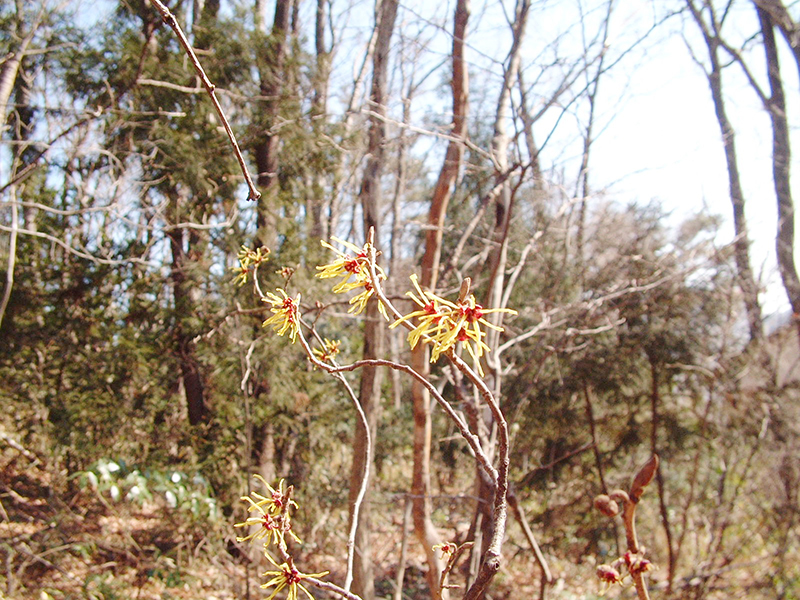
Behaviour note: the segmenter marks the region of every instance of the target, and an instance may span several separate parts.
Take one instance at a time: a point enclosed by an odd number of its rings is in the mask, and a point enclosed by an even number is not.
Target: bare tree
[[[721,36],[720,29],[730,7],[728,4],[721,18],[714,17],[714,6],[712,0],[705,0],[702,8],[687,0],[691,11],[694,6],[693,17],[703,22],[701,15],[703,10],[712,16],[703,27],[708,30],[703,34],[707,44],[723,49],[734,63],[739,66],[770,117],[773,141],[772,164],[773,180],[778,209],[778,222],[776,240],[776,250],[778,266],[794,317],[795,324],[800,333],[800,321],[797,317],[800,312],[800,284],[793,256],[794,232],[794,209],[790,183],[790,163],[791,151],[785,97],[774,30],[776,26],[782,31],[794,53],[796,46],[796,27],[789,16],[781,10],[782,4],[774,2],[752,1],[757,14],[765,54],[769,92],[765,90],[751,70],[741,50],[735,47]],[[776,25],[772,18],[778,18],[781,25]]]
[[[45,9],[44,5],[38,10],[33,22],[27,25],[27,31],[24,9],[21,2],[16,2],[15,37],[20,40],[17,47],[5,60],[0,71],[0,131],[6,129],[8,103],[17,82],[22,62],[45,16]],[[14,275],[16,259],[16,248],[19,231],[19,212],[17,206],[17,189],[14,181],[20,169],[24,167],[19,158],[19,146],[16,144],[10,179],[9,200],[11,210],[9,240],[9,252],[6,267],[6,276],[2,298],[0,298],[0,329],[9,303],[14,282]],[[13,136],[18,143],[23,141],[23,135],[29,128],[18,122],[14,128]]]
[[[512,42],[504,67],[503,81],[496,109],[491,152],[495,170],[495,181],[497,194],[493,201],[495,212],[495,221],[491,248],[488,262],[490,278],[489,289],[485,304],[490,305],[499,302],[503,295],[504,273],[507,257],[509,228],[513,209],[513,197],[511,184],[508,180],[509,172],[509,147],[510,137],[507,131],[507,121],[511,105],[511,93],[517,81],[521,58],[522,43],[527,25],[527,20],[531,4],[529,0],[517,0],[514,19],[512,25]]]
[[[494,207],[494,223],[487,260],[488,286],[484,302],[485,306],[502,306],[504,291],[510,227],[516,188],[510,183],[509,148],[511,137],[507,131],[511,102],[511,94],[517,83],[522,53],[522,44],[525,34],[531,4],[530,0],[517,0],[513,21],[509,23],[512,33],[511,46],[504,65],[502,85],[496,107],[491,148],[495,184],[488,202]],[[494,494],[493,484],[480,469],[476,469],[475,483],[477,500],[475,511],[469,533],[482,541],[472,551],[472,574],[478,573],[478,565],[493,539],[492,498]],[[484,420],[485,415],[475,407],[470,416],[473,428],[478,431],[486,427]],[[489,331],[486,344],[497,347],[497,331]],[[491,320],[495,326],[499,326],[503,313],[491,314]],[[500,397],[500,378],[494,377],[493,392]]]
[[[738,279],[746,310],[751,341],[759,340],[763,335],[762,315],[758,297],[758,287],[750,264],[749,237],[745,214],[745,200],[740,177],[735,139],[735,132],[727,114],[723,92],[722,63],[719,55],[721,46],[720,30],[722,25],[713,4],[698,5],[694,0],[686,0],[687,6],[693,19],[702,33],[707,48],[709,59],[708,68],[696,57],[695,61],[702,66],[708,82],[721,135],[727,167],[729,194],[733,211],[734,229],[735,236],[733,243]]]
[[[398,6],[397,0],[380,0],[376,3],[375,24],[377,31],[375,50],[372,56],[372,81],[370,99],[373,114],[369,120],[367,159],[361,189],[359,194],[363,216],[364,232],[374,231],[374,245],[379,245],[382,197],[381,183],[385,162],[386,124],[385,120],[390,47]],[[355,544],[355,559],[353,577],[353,589],[363,600],[371,600],[374,596],[374,580],[369,531],[369,511],[367,502],[360,512]],[[374,440],[381,403],[382,372],[374,367],[368,367],[362,372],[359,394],[359,401],[367,419]],[[386,330],[376,302],[368,304],[365,317],[363,358],[367,360],[382,357]],[[352,508],[359,493],[367,464],[372,464],[374,451],[367,455],[366,433],[359,422],[354,439],[349,500]]]
[[[580,171],[575,195],[579,203],[578,229],[576,242],[579,265],[583,265],[584,255],[584,230],[585,226],[587,201],[590,195],[589,174],[589,162],[591,149],[596,135],[596,113],[599,94],[599,85],[605,68],[612,11],[614,7],[614,1],[610,0],[606,6],[600,37],[600,49],[595,73],[590,73],[588,63],[584,70],[586,78],[587,98],[589,107],[588,116],[583,135],[583,146]],[[582,37],[584,49],[583,60],[589,61],[589,45],[586,38],[586,17],[581,20]],[[581,277],[585,276],[582,268],[580,268]]]
[[[452,78],[451,83],[453,106],[452,128],[444,159],[433,194],[429,210],[424,253],[421,260],[421,286],[426,289],[436,289],[441,253],[442,238],[447,209],[460,168],[464,152],[464,140],[467,134],[467,117],[469,93],[468,71],[465,62],[465,49],[469,10],[469,0],[458,0],[455,7],[452,49]],[[433,548],[440,540],[431,519],[430,480],[431,425],[430,395],[427,389],[414,379],[412,383],[412,394],[414,423],[412,493],[412,513],[415,532],[425,551],[428,565],[428,582],[431,590],[437,590],[439,575],[442,571],[442,564]],[[418,344],[412,351],[411,366],[425,377],[430,373],[428,345]]]
[[[773,182],[778,205],[778,221],[776,241],[776,249],[779,270],[793,314],[794,321],[800,336],[800,281],[794,259],[794,229],[795,213],[790,182],[791,162],[791,153],[786,103],[779,63],[779,56],[774,33],[774,25],[771,15],[756,2],[756,8],[763,38],[770,95],[766,100],[766,107],[769,113],[772,125],[773,141]]]

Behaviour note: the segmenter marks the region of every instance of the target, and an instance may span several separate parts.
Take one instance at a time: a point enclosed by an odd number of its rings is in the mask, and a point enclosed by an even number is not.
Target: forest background
[[[236,285],[241,247],[270,249],[269,263],[258,272],[261,288],[302,292],[304,313],[325,338],[339,339],[342,362],[378,355],[415,365],[489,443],[496,442],[496,424],[463,390],[454,372],[405,349],[405,335],[372,312],[357,316],[314,275],[333,255],[319,243],[335,236],[360,246],[373,226],[389,296],[402,306],[411,272],[442,296],[454,298],[466,276],[483,306],[512,308],[483,363],[488,384],[496,391],[510,429],[511,520],[491,598],[593,598],[599,593],[594,567],[619,555],[625,532],[591,509],[595,495],[627,484],[652,453],[662,464],[639,509],[640,534],[657,569],[649,574],[655,598],[795,598],[800,597],[797,318],[767,318],[772,310],[800,314],[800,284],[796,273],[791,145],[797,140],[800,44],[799,5],[775,0],[598,0],[428,3],[195,0],[168,3],[207,72],[254,180],[250,189],[201,78],[155,6],[146,0],[101,3],[6,0],[0,4],[0,105],[3,121],[0,161],[0,556],[0,596],[10,598],[258,598],[266,564],[256,549],[235,539],[254,474],[293,485],[303,570],[343,580],[350,513],[364,460],[359,420],[339,383],[308,363],[301,348],[260,325],[270,313],[249,285]],[[373,432],[370,486],[359,527],[353,589],[364,598],[427,598],[440,565],[430,542],[485,540],[487,488],[453,423],[398,371],[349,373]],[[478,549],[450,577],[465,589],[477,570]],[[614,587],[610,596],[633,597],[630,587]]]

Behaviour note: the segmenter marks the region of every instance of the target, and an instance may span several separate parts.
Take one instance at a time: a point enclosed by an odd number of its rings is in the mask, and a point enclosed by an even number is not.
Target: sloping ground
[[[238,590],[244,579],[244,569],[234,563],[230,555],[214,545],[206,536],[203,524],[176,517],[167,507],[154,504],[140,506],[125,502],[112,504],[93,491],[79,491],[67,481],[66,491],[59,491],[52,481],[52,475],[29,453],[7,446],[0,457],[0,597],[10,600],[87,598],[108,600],[120,598],[157,599],[202,598],[213,600],[241,597]]]
[[[139,600],[217,600],[266,598],[270,592],[258,588],[264,580],[260,575],[268,566],[256,546],[235,542],[236,532],[230,525],[236,517],[228,516],[216,522],[195,518],[163,501],[133,502],[123,497],[115,502],[108,491],[79,485],[80,474],[55,473],[40,459],[3,433],[0,437],[0,600]],[[316,564],[333,565],[331,579],[340,582],[344,575],[338,571],[338,540],[334,540],[335,550],[311,543],[304,544],[304,562],[311,562],[309,570],[325,570]],[[428,598],[418,559],[409,557],[411,564],[406,570],[404,598]],[[380,561],[388,564],[396,557],[393,522],[387,528],[393,532],[376,545]],[[392,597],[395,565],[391,565],[379,574],[378,588],[385,597]],[[320,590],[312,590],[318,600],[331,597]]]
[[[116,502],[108,491],[80,485],[81,475],[60,472],[0,432],[0,600],[159,600],[254,600],[266,598],[271,592],[259,589],[262,571],[269,568],[257,546],[237,544],[232,524],[241,514],[214,520],[198,518],[155,495],[144,503],[127,500],[124,490]],[[565,600],[596,599],[599,585],[594,575],[596,562],[607,561],[612,549],[598,546],[600,553],[586,550],[592,538],[591,530],[569,529],[563,523],[574,523],[587,502],[564,487],[564,498],[553,498],[548,522],[538,522],[535,527],[555,580],[546,597]],[[344,540],[341,508],[332,507],[330,520],[301,507],[297,515],[304,543],[298,550],[299,566],[306,572],[332,571],[327,579],[340,584],[344,579]],[[393,599],[402,529],[402,512],[388,507],[398,502],[398,495],[377,493],[373,499],[373,550],[376,563],[376,590],[379,598]],[[493,584],[490,600],[540,598],[540,572],[516,522],[510,521],[504,552],[506,563]],[[764,544],[758,554],[747,555],[725,569],[702,597],[715,599],[775,597],[770,584],[770,546]],[[654,549],[651,555],[660,568],[649,576],[654,598],[664,597],[667,572],[663,536],[645,525],[658,522],[655,505],[649,497],[642,514],[644,537]],[[423,554],[410,532],[402,600],[420,600],[431,598],[424,580]],[[440,506],[439,527],[443,535],[455,535],[468,527],[471,503],[453,498]],[[785,580],[798,582],[797,548],[785,548]],[[611,588],[606,598],[635,598],[629,584]],[[698,582],[679,580],[682,597],[690,597]],[[459,565],[452,574],[451,583],[462,585],[465,565]],[[333,597],[313,589],[316,600]],[[452,598],[462,595],[455,589]]]
[[[163,502],[135,503],[124,500],[112,501],[108,493],[75,485],[79,478],[51,472],[35,455],[6,443],[0,454],[0,600],[128,600],[207,600],[256,599],[268,597],[269,592],[258,588],[263,579],[258,576],[267,566],[255,546],[243,547],[235,542],[231,516],[217,523],[195,520]],[[492,600],[539,598],[540,573],[516,526],[512,524],[504,551],[508,562],[493,584]],[[594,577],[594,566],[579,559],[586,539],[575,539],[573,558],[548,557],[556,580],[547,596],[567,599],[594,598],[598,587]],[[374,554],[379,565],[375,590],[380,598],[393,598],[402,520],[373,512]],[[331,569],[331,581],[342,582],[341,561],[344,537],[334,535],[322,544],[305,539],[304,571],[311,572]],[[425,581],[421,551],[411,535],[403,588],[403,600],[419,600],[430,598]],[[615,587],[608,597],[630,597],[630,591]],[[451,582],[461,584],[465,565],[460,565]],[[242,552],[248,552],[254,560],[247,570]],[[312,590],[317,600],[331,598],[322,591]],[[442,533],[460,528],[454,520]],[[450,597],[461,597],[455,589]],[[452,507],[451,518],[459,511]]]
[[[163,502],[134,503],[123,498],[114,502],[108,492],[77,485],[81,477],[52,471],[44,462],[5,435],[0,440],[0,600],[115,600],[119,599],[164,600],[190,599],[217,600],[266,598],[270,592],[258,588],[264,580],[258,575],[268,567],[256,547],[237,544],[230,524],[235,517],[227,517],[216,523],[195,519]],[[375,515],[375,557],[378,562],[376,590],[381,598],[393,598],[401,523]],[[303,561],[308,571],[331,569],[330,581],[344,580],[340,558],[344,540],[334,536],[321,544],[305,540]],[[422,563],[422,553],[411,538],[404,581],[403,599],[429,598]],[[513,583],[515,577],[506,572],[498,580],[494,598],[531,597],[532,590]],[[320,590],[312,590],[317,600],[331,597]],[[241,553],[248,552],[253,559],[251,563]]]

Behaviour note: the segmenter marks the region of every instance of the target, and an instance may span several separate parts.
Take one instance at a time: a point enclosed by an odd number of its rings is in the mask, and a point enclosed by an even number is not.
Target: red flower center
[[[360,272],[361,268],[360,263],[358,259],[349,259],[344,261],[344,266],[345,270],[351,273],[356,274]]]
[[[481,305],[475,305],[474,307],[462,305],[459,305],[460,312],[470,323],[474,322],[482,318],[484,314],[483,309]]]
[[[293,568],[286,568],[282,571],[288,586],[295,585],[301,581],[301,578],[299,572],[296,568],[292,567]]]

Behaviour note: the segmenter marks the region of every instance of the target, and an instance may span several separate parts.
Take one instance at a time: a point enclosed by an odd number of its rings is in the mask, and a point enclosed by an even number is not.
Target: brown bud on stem
[[[618,503],[605,494],[600,494],[594,500],[594,506],[604,515],[610,517],[614,517],[619,514],[619,507]]]
[[[462,280],[458,301],[461,302],[467,301],[466,300],[469,295],[471,284],[471,277],[467,277]]]
[[[654,454],[650,459],[639,471],[634,478],[631,488],[630,496],[636,503],[643,493],[645,488],[653,479],[657,471],[659,464],[659,457]]]

